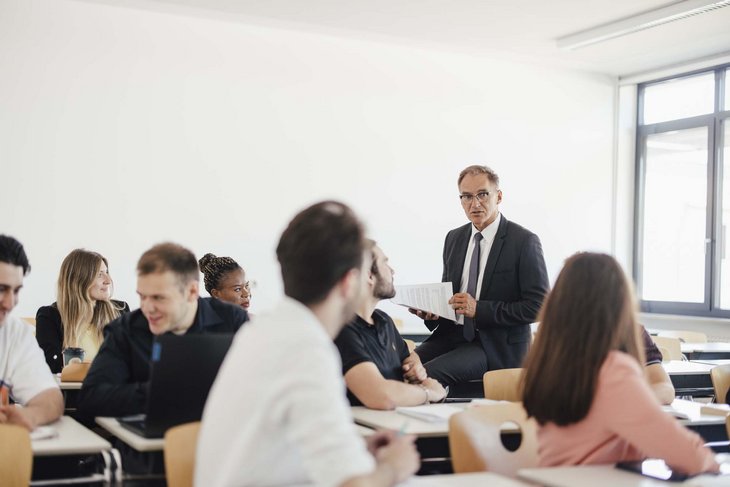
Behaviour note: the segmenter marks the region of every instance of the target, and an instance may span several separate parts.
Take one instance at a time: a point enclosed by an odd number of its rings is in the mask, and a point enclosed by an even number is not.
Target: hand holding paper
[[[442,282],[440,283],[416,285],[396,286],[396,295],[391,301],[395,304],[434,314],[459,323],[463,323],[463,316],[457,317],[456,313],[449,304],[449,300],[453,295],[453,286],[451,282]]]

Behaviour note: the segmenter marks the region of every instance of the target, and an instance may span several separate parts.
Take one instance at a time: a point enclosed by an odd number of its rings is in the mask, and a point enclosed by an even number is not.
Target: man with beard
[[[374,241],[369,240],[373,261],[367,279],[362,300],[357,310],[357,316],[345,326],[335,341],[342,358],[344,378],[348,389],[348,398],[352,405],[362,405],[374,409],[392,409],[398,406],[410,406],[440,401],[445,397],[446,391],[438,381],[428,378],[417,354],[409,352],[405,342],[397,330],[392,319],[384,311],[375,308],[380,300],[392,298],[395,294],[393,280],[394,272],[388,263],[388,259]]]
[[[280,264],[286,297],[273,311],[259,315],[236,336],[210,392],[203,416],[196,458],[195,485],[209,487],[235,486],[314,485],[331,487],[392,486],[403,481],[418,469],[419,463],[413,436],[400,436],[393,432],[377,432],[369,437],[367,446],[356,429],[343,392],[339,358],[332,340],[353,316],[371,261],[365,250],[362,225],[350,209],[341,203],[326,201],[303,210],[290,223],[281,236],[276,252]]]

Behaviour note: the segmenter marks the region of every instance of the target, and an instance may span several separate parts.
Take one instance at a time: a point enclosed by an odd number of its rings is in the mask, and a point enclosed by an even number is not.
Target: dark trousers
[[[473,342],[467,342],[463,337],[461,327],[455,327],[444,332],[438,330],[415,350],[419,356],[429,376],[439,381],[443,386],[449,386],[473,380],[481,380],[488,367],[486,355],[477,336]]]

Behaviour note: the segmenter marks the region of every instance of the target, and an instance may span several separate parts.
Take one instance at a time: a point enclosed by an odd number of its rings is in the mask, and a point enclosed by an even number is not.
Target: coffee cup
[[[83,348],[70,347],[63,350],[63,358],[64,366],[68,365],[72,363],[79,363],[83,362],[85,353]]]

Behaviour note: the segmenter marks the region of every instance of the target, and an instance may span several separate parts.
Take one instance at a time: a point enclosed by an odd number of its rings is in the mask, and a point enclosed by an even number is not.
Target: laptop
[[[225,356],[232,342],[234,334],[195,334],[178,336],[173,334],[168,334],[156,337],[152,347],[150,380],[145,414],[117,418],[121,426],[147,438],[162,438],[167,429],[180,424],[200,420],[209,391]]]

